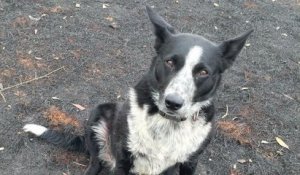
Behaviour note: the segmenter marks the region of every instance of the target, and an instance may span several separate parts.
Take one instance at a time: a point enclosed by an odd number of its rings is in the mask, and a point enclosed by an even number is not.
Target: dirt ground
[[[78,175],[83,173],[88,161],[85,155],[65,151],[22,132],[21,128],[26,123],[37,123],[58,128],[69,123],[77,129],[86,120],[89,109],[99,103],[124,100],[129,87],[135,84],[147,69],[151,59],[154,55],[152,27],[145,13],[145,4],[152,6],[174,26],[180,31],[197,33],[217,42],[233,37],[251,28],[255,30],[234,66],[226,73],[216,98],[217,114],[218,119],[216,136],[199,161],[198,174],[221,175],[251,175],[295,175],[300,174],[300,41],[300,0],[243,0],[239,1],[227,0],[221,1],[193,0],[185,1],[181,0],[159,1],[134,0],[130,1],[119,0],[75,1],[53,0],[0,0],[0,149],[0,175]],[[276,141],[276,137],[280,138],[290,149],[285,148]]]

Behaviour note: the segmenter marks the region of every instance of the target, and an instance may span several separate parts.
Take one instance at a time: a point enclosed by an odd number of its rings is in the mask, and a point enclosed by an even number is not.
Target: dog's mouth
[[[159,114],[163,117],[167,119],[172,120],[178,122],[182,122],[187,120],[187,117],[178,117],[177,115],[164,112],[160,110],[159,109]],[[192,120],[194,121],[197,121],[199,119],[199,115],[200,111],[195,112],[192,116]]]
[[[167,119],[172,120],[177,122],[181,122],[186,120],[188,118],[184,117],[178,117],[174,115],[166,113],[160,110],[159,109],[159,114],[163,117]]]

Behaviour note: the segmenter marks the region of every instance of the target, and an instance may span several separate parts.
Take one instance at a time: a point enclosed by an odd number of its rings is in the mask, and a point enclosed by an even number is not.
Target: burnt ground
[[[0,0],[0,81],[2,88],[0,102],[0,175],[30,174],[35,175],[45,174],[56,175],[82,174],[87,164],[87,157],[81,154],[65,151],[22,132],[21,128],[26,123],[32,122],[55,127],[60,127],[66,124],[70,124],[78,128],[87,118],[88,110],[99,103],[124,100],[129,87],[135,84],[147,69],[154,53],[152,27],[145,13],[145,5],[155,6],[156,10],[180,31],[200,34],[216,42],[233,37],[251,28],[255,30],[234,66],[226,73],[216,99],[218,126],[216,136],[201,158],[198,172],[204,174],[228,174],[232,175],[259,174],[277,175],[284,174],[295,175],[300,173],[300,63],[300,0],[270,0],[254,1],[250,0],[236,1],[229,0],[221,1],[190,0],[168,1],[163,3],[157,0],[149,1],[125,1],[121,0],[107,1],[97,1],[29,0],[25,1],[11,0]],[[280,137],[290,148],[284,148],[276,142],[275,137]],[[80,110],[72,104],[78,104],[87,109]],[[76,7],[76,3],[80,3],[80,7]]]

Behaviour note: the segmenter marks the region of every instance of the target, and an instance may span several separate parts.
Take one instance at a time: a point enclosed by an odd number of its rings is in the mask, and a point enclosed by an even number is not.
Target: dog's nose
[[[184,102],[184,100],[177,94],[170,94],[166,96],[165,100],[165,104],[168,109],[173,110],[177,110],[181,108]]]

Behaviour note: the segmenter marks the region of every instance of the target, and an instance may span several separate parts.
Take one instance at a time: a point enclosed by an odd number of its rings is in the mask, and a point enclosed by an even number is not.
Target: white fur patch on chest
[[[208,135],[211,129],[211,124],[205,122],[204,117],[196,121],[188,120],[178,123],[164,118],[158,115],[149,116],[147,112],[148,108],[147,106],[139,107],[136,101],[136,95],[133,89],[130,92],[130,113],[127,120],[128,120],[129,133],[128,138],[128,147],[134,157],[133,167],[131,170],[133,173],[154,175],[162,173],[164,170],[178,162],[183,162],[187,161],[190,155],[199,149],[199,148]]]

